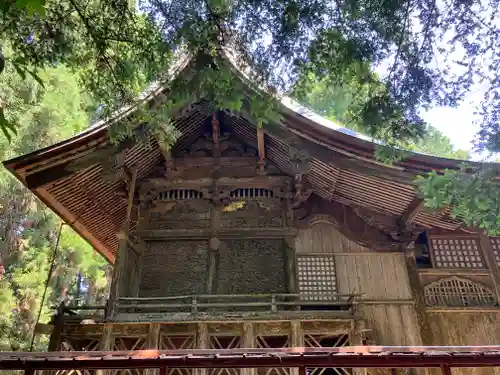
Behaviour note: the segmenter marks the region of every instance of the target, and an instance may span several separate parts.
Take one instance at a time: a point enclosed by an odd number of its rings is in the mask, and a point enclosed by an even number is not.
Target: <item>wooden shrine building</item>
[[[115,117],[61,143],[6,162],[4,166],[115,266],[107,308],[89,317],[81,306],[77,315],[57,315],[49,350],[218,349],[246,348],[337,347],[352,345],[428,346],[437,345],[492,345],[500,343],[500,238],[488,237],[480,231],[467,230],[447,211],[427,212],[413,184],[416,174],[457,167],[457,161],[417,154],[388,167],[374,158],[375,143],[345,133],[290,101],[282,102],[280,123],[261,129],[244,116],[214,109],[208,101],[197,100],[177,113],[174,123],[181,136],[168,152],[152,137],[147,145],[128,140],[117,145],[109,142],[109,124],[134,117],[134,106],[120,112]],[[150,91],[142,100],[158,106],[167,94],[162,87]],[[351,369],[334,369],[338,375],[350,374]],[[490,374],[496,370],[484,369],[473,373]],[[178,375],[189,375],[191,370],[182,369]],[[276,374],[289,372],[274,368]]]

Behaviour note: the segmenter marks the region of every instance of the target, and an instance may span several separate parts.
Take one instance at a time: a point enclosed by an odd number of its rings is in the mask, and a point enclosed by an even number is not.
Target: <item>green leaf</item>
[[[26,73],[24,69],[18,63],[14,62],[13,65],[16,71],[20,77],[24,80],[26,79]]]
[[[27,70],[27,71],[38,83],[43,88],[45,88],[44,84],[41,78],[33,71]]]
[[[16,6],[21,9],[25,8],[30,16],[34,15],[35,13],[39,15],[40,16],[45,16],[45,4],[46,4],[45,0],[16,0]]]
[[[16,134],[17,132],[14,127],[14,125],[7,120],[4,113],[4,109],[0,107],[0,127],[2,131],[10,143],[12,139],[12,137],[9,131],[9,130],[13,132],[12,133]]]
[[[0,51],[0,72],[1,74],[5,67],[5,59],[3,54],[1,50]]]

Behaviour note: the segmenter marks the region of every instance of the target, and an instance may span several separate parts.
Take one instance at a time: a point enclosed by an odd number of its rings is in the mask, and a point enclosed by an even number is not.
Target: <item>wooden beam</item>
[[[429,317],[426,307],[424,291],[420,281],[420,278],[415,255],[414,243],[412,243],[408,246],[401,245],[401,249],[404,253],[405,257],[405,263],[409,280],[411,291],[415,302],[414,305],[416,316],[417,317],[422,345],[434,345],[435,343],[432,329],[431,329]]]
[[[213,147],[213,153],[214,157],[219,157],[220,155],[220,148],[219,150],[220,142],[220,124],[216,113],[213,113],[212,118],[212,122],[211,120],[212,126]]]
[[[258,146],[259,162],[258,160],[259,173],[264,174],[265,162],[265,149],[264,136],[264,132],[262,128],[261,127],[257,127],[257,136]]]
[[[414,219],[418,213],[422,211],[424,207],[425,201],[421,198],[417,196],[410,203],[405,210],[403,214],[400,219],[402,226],[406,227],[411,224]]]
[[[480,245],[486,264],[489,270],[490,278],[491,278],[497,300],[500,304],[500,268],[497,264],[496,258],[493,249],[490,239],[483,231],[479,231],[479,235]]]
[[[124,141],[117,146],[111,145],[107,145],[107,146],[73,160],[26,175],[25,178],[26,186],[31,190],[43,187],[70,176],[79,171],[94,165],[105,162],[108,158],[124,151],[129,148],[133,147],[134,141],[130,139]]]

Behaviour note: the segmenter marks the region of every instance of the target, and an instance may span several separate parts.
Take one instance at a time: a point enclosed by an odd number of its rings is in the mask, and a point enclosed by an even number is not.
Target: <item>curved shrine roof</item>
[[[366,137],[355,134],[313,113],[285,97],[281,106],[282,122],[264,130],[266,137],[267,158],[285,173],[291,169],[290,146],[308,155],[310,169],[307,178],[315,193],[324,199],[349,205],[366,207],[377,212],[403,218],[419,199],[413,181],[417,174],[433,170],[442,171],[447,168],[457,168],[459,161],[413,153],[407,158],[390,166],[377,161],[374,154],[376,145]],[[5,166],[46,204],[112,263],[118,244],[117,234],[126,211],[126,201],[117,199],[116,191],[124,181],[110,182],[102,178],[102,164],[92,156],[110,149],[108,131],[110,124],[132,114],[135,107],[121,109],[110,119],[95,124],[76,136],[51,146],[4,162]],[[174,124],[181,134],[172,151],[192,142],[201,135],[201,126],[214,112],[206,102],[199,102],[174,120]],[[138,180],[147,176],[163,161],[162,151],[155,140],[150,139],[150,148],[137,144],[128,144],[125,165],[136,165],[138,169]],[[221,121],[226,123],[237,137],[251,146],[257,146],[256,126],[245,118],[222,114]],[[449,217],[448,211],[431,213],[419,210],[414,218],[414,222],[428,228],[437,227],[452,231],[460,227],[460,222]],[[164,89],[159,86],[154,86],[139,99],[143,102],[154,100]],[[186,68],[186,60],[177,67],[177,71]]]

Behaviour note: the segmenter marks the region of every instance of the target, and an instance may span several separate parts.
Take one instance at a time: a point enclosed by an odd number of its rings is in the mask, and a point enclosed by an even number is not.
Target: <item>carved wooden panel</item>
[[[210,219],[213,206],[209,201],[200,199],[182,199],[180,197],[178,201],[169,201],[163,202],[159,200],[154,201],[155,209],[151,214],[149,229],[192,229],[209,228],[211,224]],[[179,194],[191,194],[200,193],[189,190],[174,190]],[[172,190],[165,193],[168,194],[172,193]]]
[[[337,284],[335,266],[335,259],[333,255],[301,255],[297,257],[297,270],[299,292],[303,300],[332,300],[336,299],[337,291]]]
[[[219,252],[219,256],[217,282],[217,294],[261,294],[286,293],[285,261],[284,256],[283,241],[275,239],[249,240],[240,239],[224,241]]]
[[[439,238],[431,238],[430,242],[434,268],[470,268],[477,269],[486,268],[484,260],[482,256],[478,239],[474,238],[457,238],[453,239]]]
[[[223,207],[220,225],[221,229],[232,228],[279,228],[285,225],[282,202],[278,199],[266,198],[261,198],[257,200],[249,200],[246,198],[239,198],[235,197]],[[247,195],[261,193],[275,194],[273,192],[265,189],[237,189],[230,194]]]
[[[497,266],[500,267],[500,237],[490,237],[490,241],[492,246]]]
[[[486,287],[478,283],[473,282],[469,280],[456,277],[449,277],[430,284],[424,288],[425,297],[427,305],[432,306],[460,307],[475,306],[494,306],[496,302],[493,292]]]
[[[205,241],[156,241],[150,243],[144,253],[143,262],[143,269],[139,295],[141,297],[157,297],[174,296],[196,294],[203,294],[205,290],[205,284],[207,276],[208,248],[208,243]]]

